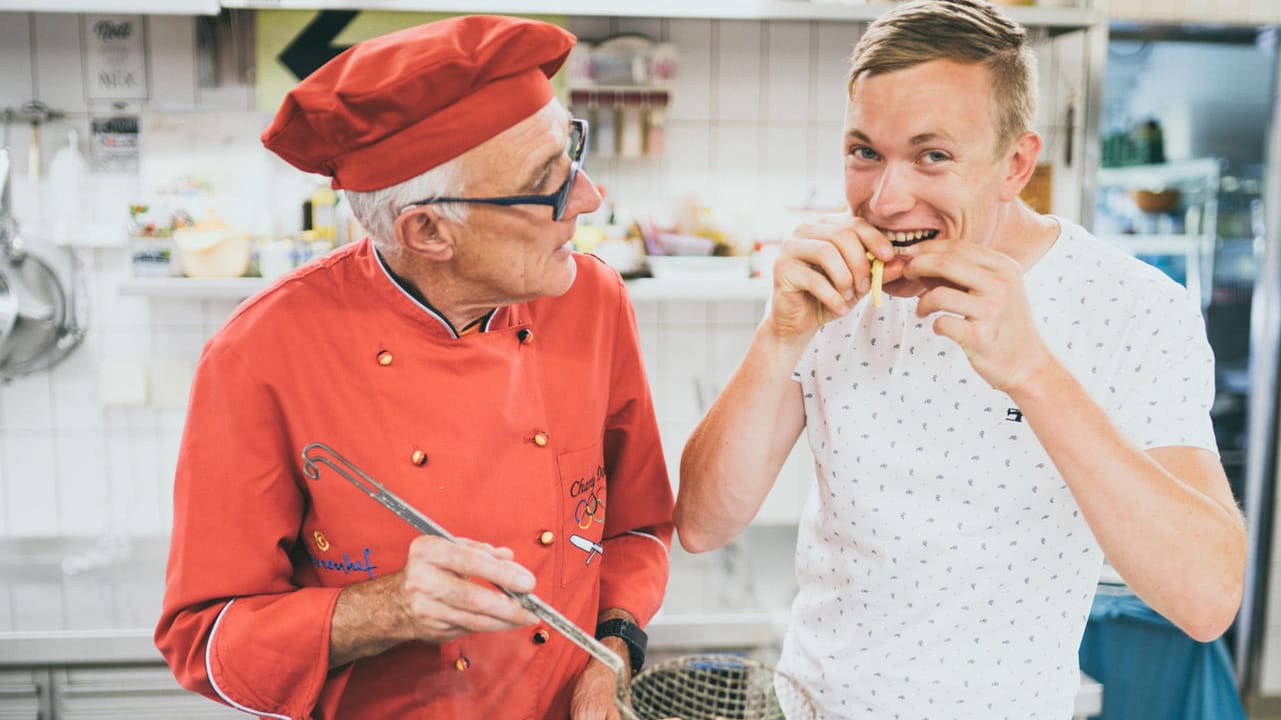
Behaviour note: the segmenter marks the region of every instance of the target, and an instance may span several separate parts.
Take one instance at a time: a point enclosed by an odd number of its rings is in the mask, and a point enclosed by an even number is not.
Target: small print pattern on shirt
[[[888,298],[879,309],[867,303],[821,329],[794,373],[803,391],[808,437],[816,462],[816,480],[802,516],[797,551],[798,592],[781,665],[811,687],[823,717],[914,720],[1069,718],[1079,682],[1077,649],[1097,583],[1102,554],[1062,478],[1012,400],[983,381],[954,342],[932,332],[933,319],[915,316],[916,299]],[[1183,289],[1158,271],[1104,244],[1078,226],[1060,219],[1061,237],[1023,278],[1040,335],[1124,434],[1142,449],[1172,445],[1216,448],[1208,410],[1213,398],[1213,361],[1198,308]]]

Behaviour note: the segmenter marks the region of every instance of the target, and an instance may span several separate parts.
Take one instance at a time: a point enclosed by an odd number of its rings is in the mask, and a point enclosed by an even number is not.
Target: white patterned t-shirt
[[[939,720],[954,718],[1062,719],[1070,717],[1079,681],[1077,652],[1103,560],[1100,550],[1061,476],[1012,401],[980,378],[955,342],[932,332],[933,317],[916,317],[917,300],[887,297],[880,309],[863,300],[851,313],[822,327],[797,367],[817,480],[803,511],[796,554],[799,587],[780,665],[812,689],[824,718]],[[1058,218],[1061,232],[1051,249],[1024,274],[1024,284],[1041,337],[1128,439],[1144,450],[1167,445],[1216,449],[1209,411],[1213,396],[1213,360],[1198,308],[1184,289],[1157,270],[1096,239],[1081,227]]]

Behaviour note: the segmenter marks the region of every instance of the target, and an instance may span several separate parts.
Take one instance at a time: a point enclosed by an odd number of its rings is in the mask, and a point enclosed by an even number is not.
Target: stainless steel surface
[[[0,666],[56,665],[101,662],[157,662],[162,660],[150,637],[159,615],[162,594],[167,540],[160,538],[132,539],[126,553],[71,574],[64,573],[64,563],[91,556],[99,546],[94,539],[48,539],[0,540]]]
[[[1265,237],[1251,301],[1250,373],[1251,377],[1244,504],[1247,509],[1248,559],[1242,605],[1238,615],[1235,660],[1238,684],[1245,695],[1259,691],[1270,577],[1275,500],[1274,488],[1278,473],[1277,442],[1278,365],[1281,360],[1281,203],[1278,189],[1281,185],[1281,94],[1274,93],[1265,182]],[[1274,83],[1281,82],[1281,55],[1277,55],[1279,64],[1274,72]]]
[[[1073,719],[1094,717],[1101,714],[1104,689],[1102,685],[1087,675],[1081,674],[1081,685],[1075,698]]]

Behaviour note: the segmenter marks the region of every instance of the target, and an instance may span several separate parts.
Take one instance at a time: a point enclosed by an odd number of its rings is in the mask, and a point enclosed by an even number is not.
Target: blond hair
[[[852,54],[848,90],[852,93],[855,82],[864,75],[876,75],[904,69],[935,60],[944,60],[985,65],[989,72],[992,112],[997,129],[996,152],[1002,155],[1018,137],[1032,128],[1037,104],[1036,59],[1029,46],[1027,31],[984,0],[915,0],[893,8],[869,25]]]

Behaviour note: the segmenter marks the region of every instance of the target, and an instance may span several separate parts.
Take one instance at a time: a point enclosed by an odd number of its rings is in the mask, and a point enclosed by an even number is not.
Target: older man
[[[546,23],[498,17],[464,17],[424,25],[358,44],[291,90],[263,139],[266,146],[302,170],[331,175],[370,236],[303,268],[242,305],[207,345],[197,372],[177,470],[173,538],[158,644],[182,685],[246,712],[281,718],[613,718],[613,675],[492,586],[536,592],[577,624],[592,629],[636,670],[643,661],[644,625],[657,610],[665,589],[672,503],[631,307],[620,278],[599,261],[569,249],[575,217],[598,207],[601,198],[579,168],[588,130],[555,100],[549,81],[575,42],[571,34]],[[300,451],[311,442],[324,442],[460,538],[462,545],[420,535],[333,472],[309,481],[302,472]]]

